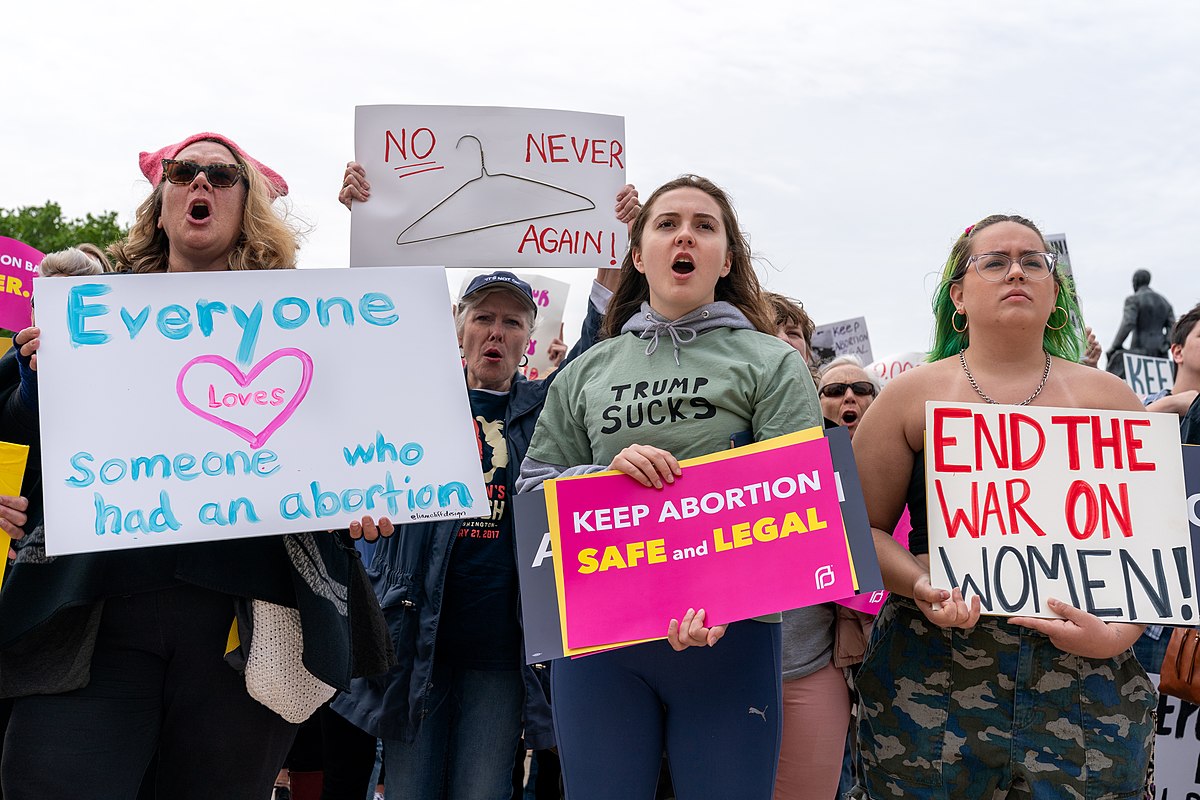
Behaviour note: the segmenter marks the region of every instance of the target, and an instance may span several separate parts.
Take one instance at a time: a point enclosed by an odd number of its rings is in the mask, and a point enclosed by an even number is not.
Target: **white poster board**
[[[819,367],[839,356],[854,355],[858,357],[864,365],[872,363],[873,359],[869,335],[864,316],[816,326],[812,338],[812,350]]]
[[[371,187],[370,201],[352,204],[351,266],[442,264],[449,267],[616,267],[627,246],[627,227],[616,220],[613,209],[617,193],[625,183],[624,119],[617,116],[519,108],[379,105],[355,108],[355,158],[364,168]]]
[[[1144,399],[1161,391],[1172,388],[1174,377],[1169,359],[1136,354],[1123,350],[1125,381],[1138,396]]]
[[[1055,254],[1057,258],[1057,269],[1059,273],[1073,280],[1073,275],[1071,261],[1065,233],[1050,234],[1045,237],[1046,242],[1049,247],[1051,252]]]
[[[550,374],[555,368],[549,357],[549,348],[561,329],[570,287],[569,283],[530,273],[518,273],[518,277],[531,285],[534,301],[538,304],[537,323],[526,352],[527,362],[519,368],[522,374],[532,380],[543,378]],[[457,294],[460,299],[472,279],[481,274],[489,274],[481,271],[470,274],[463,281]]]
[[[1155,800],[1200,800],[1200,708],[1184,700],[1160,693],[1157,714],[1154,761]],[[1148,665],[1144,665],[1152,682],[1158,688],[1160,677]]]
[[[901,374],[917,367],[925,363],[926,352],[910,351],[889,355],[872,362],[865,367],[866,371],[874,375],[880,380],[881,384],[885,385],[892,379]]]
[[[928,402],[926,406],[926,477],[931,581],[939,588],[962,587],[964,597],[979,596],[984,614],[1054,617],[1044,604],[1051,596],[1110,621],[1196,624],[1197,606],[1178,419],[1175,415],[1040,407]]]
[[[451,316],[444,269],[405,269],[254,271],[39,279],[35,288],[42,343],[39,355],[39,389],[48,554],[61,554],[339,528],[367,514],[397,521],[479,516],[489,510]]]

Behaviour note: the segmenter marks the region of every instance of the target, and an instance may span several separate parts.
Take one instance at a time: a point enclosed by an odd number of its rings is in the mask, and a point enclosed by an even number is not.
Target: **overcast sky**
[[[1,13],[0,208],[58,201],[70,217],[115,209],[126,223],[150,188],[138,171],[136,156],[205,129],[223,132],[288,179],[292,211],[310,227],[300,265],[338,268],[348,263],[349,215],[335,200],[345,162],[353,156],[354,105],[390,103],[521,106],[618,114],[626,118],[628,176],[646,197],[655,186],[682,172],[703,173],[731,191],[769,287],[802,299],[818,323],[865,315],[876,356],[928,346],[932,279],[960,230],[990,212],[1022,213],[1051,233],[1066,232],[1085,316],[1108,348],[1134,268],[1151,268],[1155,286],[1181,313],[1200,300],[1196,268],[1188,255],[1200,198],[1200,15],[1192,3],[1061,0],[1054,2],[673,2],[338,2],[318,6],[269,0],[181,4],[63,2],[7,3]]]

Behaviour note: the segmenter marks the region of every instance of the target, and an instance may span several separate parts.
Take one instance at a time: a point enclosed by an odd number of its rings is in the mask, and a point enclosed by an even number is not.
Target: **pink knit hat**
[[[139,158],[140,169],[145,176],[155,187],[163,179],[161,160],[174,158],[186,147],[198,141],[209,140],[221,143],[239,156],[245,162],[261,173],[267,179],[271,200],[287,195],[288,191],[287,183],[278,173],[252,157],[229,138],[217,133],[205,132],[195,134],[176,144],[168,145],[153,153],[141,152]]]

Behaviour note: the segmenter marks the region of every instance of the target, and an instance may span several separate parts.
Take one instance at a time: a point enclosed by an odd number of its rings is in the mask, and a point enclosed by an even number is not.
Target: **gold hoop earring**
[[[956,310],[952,315],[951,320],[951,324],[954,331],[961,334],[967,331],[969,324],[967,317],[961,310]],[[963,325],[960,329],[955,323],[955,316],[961,316],[963,320]]]
[[[1069,314],[1064,307],[1057,305],[1047,321],[1046,327],[1050,330],[1060,330],[1068,324],[1070,319]],[[1058,326],[1053,326],[1049,324],[1049,318],[1053,317],[1054,313],[1062,310],[1064,317],[1063,322]]]

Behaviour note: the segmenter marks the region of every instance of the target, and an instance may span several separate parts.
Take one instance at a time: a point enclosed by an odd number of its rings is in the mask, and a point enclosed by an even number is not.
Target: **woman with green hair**
[[[1143,626],[1110,622],[1054,599],[1047,602],[1056,619],[981,617],[978,596],[967,602],[958,588],[951,591],[931,585],[923,458],[927,400],[1141,411],[1139,400],[1120,379],[1078,363],[1084,336],[1077,306],[1039,229],[1026,218],[993,214],[965,230],[954,243],[933,302],[935,333],[928,365],[893,379],[863,419],[853,444],[885,584],[891,595],[876,623],[871,644],[857,680],[860,697],[858,739],[862,769],[854,797],[1136,797],[1144,788],[1153,733],[1154,689],[1129,650]],[[913,525],[907,550],[890,535],[907,501]]]

